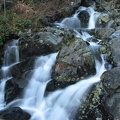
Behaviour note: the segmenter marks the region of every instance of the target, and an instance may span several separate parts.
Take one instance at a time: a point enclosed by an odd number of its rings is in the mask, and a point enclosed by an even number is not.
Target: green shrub
[[[2,44],[6,41],[5,40],[9,39],[9,38],[12,33],[12,31],[8,28],[0,27],[0,45],[4,45]]]
[[[8,19],[3,17],[3,18],[0,19],[0,45],[4,45],[3,44],[7,38],[8,40],[9,38],[9,37],[12,31],[10,29],[8,23]]]
[[[14,28],[18,33],[20,31],[25,32],[32,27],[32,22],[29,20],[19,19],[15,22],[14,27]]]

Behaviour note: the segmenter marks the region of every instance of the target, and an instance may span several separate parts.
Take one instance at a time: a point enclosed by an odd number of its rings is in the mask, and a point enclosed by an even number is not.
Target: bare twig
[[[6,0],[4,0],[4,17],[6,17]]]

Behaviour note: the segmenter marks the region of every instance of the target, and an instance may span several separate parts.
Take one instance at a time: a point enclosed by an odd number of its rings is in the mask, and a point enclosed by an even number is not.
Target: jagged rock
[[[61,46],[60,45],[63,40],[66,40],[72,37],[72,35],[70,31],[69,32],[67,31],[63,31],[56,28],[52,29],[48,28],[50,30],[46,31],[48,30],[42,32],[42,31],[38,33],[31,33],[25,34],[20,37],[19,43],[20,57],[21,59],[25,59],[29,57],[44,55],[49,54],[55,52],[59,50]]]
[[[0,111],[0,119],[7,120],[29,120],[31,116],[31,115],[26,112],[20,108],[18,107],[13,107]]]
[[[57,59],[52,75],[53,80],[49,83],[47,89],[50,90],[52,85],[53,87],[53,89],[58,88],[62,88],[69,85],[74,83],[78,81],[79,79],[84,77],[87,76],[91,75],[95,73],[95,66],[94,59],[92,53],[91,53],[89,48],[86,43],[81,39],[74,39],[70,40],[62,47]]]

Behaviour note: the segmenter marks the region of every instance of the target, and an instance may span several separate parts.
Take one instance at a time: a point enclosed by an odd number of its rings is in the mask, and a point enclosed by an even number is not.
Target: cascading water
[[[100,14],[100,13],[94,11],[94,9],[90,7],[86,8],[87,7],[79,7],[78,9],[72,17],[68,17],[62,20],[61,23],[57,22],[55,22],[55,26],[56,25],[62,28],[76,29],[83,29],[83,28],[81,28],[81,24],[82,24],[78,16],[82,11],[86,11],[90,16],[88,24],[86,28],[84,28],[85,29],[94,29],[96,24],[97,19]]]
[[[1,78],[0,83],[1,81],[0,88],[0,109],[4,108],[5,103],[4,100],[4,90],[6,81],[10,79],[12,77],[10,73],[10,70],[11,66],[12,66],[17,63],[19,62],[19,55],[18,44],[18,40],[13,40],[13,41],[8,43],[7,45],[6,43],[4,55],[3,65],[0,71],[1,71],[1,76],[2,74]]]
[[[103,56],[101,55],[98,57],[101,58],[101,62],[97,57],[95,57],[96,69],[96,75],[95,75],[83,80],[81,80],[75,84],[67,87],[67,88],[60,90],[56,90],[56,91],[49,94],[45,97],[44,94],[47,83],[52,79],[50,78],[52,67],[54,64],[56,59],[57,53],[52,54],[46,56],[42,56],[37,58],[35,64],[35,68],[33,72],[33,74],[30,80],[28,85],[24,91],[23,96],[21,99],[16,100],[9,104],[11,105],[15,103],[15,106],[18,106],[25,110],[31,114],[31,119],[29,120],[70,120],[75,117],[74,116],[78,108],[82,102],[82,97],[93,84],[100,81],[100,77],[102,73],[106,70],[104,66],[105,62]],[[60,23],[55,23],[57,26],[62,27],[66,27],[73,30],[76,37],[79,37],[86,41],[87,41],[88,38],[93,38],[86,32],[82,32],[82,34],[80,34],[77,30],[77,29],[81,29],[81,23],[78,17],[78,15],[81,11],[86,10],[90,15],[88,26],[88,27],[84,29],[90,29],[95,28],[95,24],[97,19],[98,14],[91,8],[80,7],[72,17],[66,18]],[[4,67],[8,67],[8,72],[9,70],[9,66],[19,61],[18,56],[16,58],[16,53],[18,54],[15,49],[14,55],[15,53],[15,60],[11,60],[9,57],[12,55],[8,55],[12,52],[8,53],[9,52],[5,51],[5,59],[9,59],[11,61],[5,61],[4,63]],[[98,49],[98,47],[101,47],[96,43],[90,42],[88,41],[91,51],[95,51],[92,53],[95,55],[97,54],[94,54],[96,49]],[[2,81],[0,85],[5,86],[2,84],[5,84],[6,78],[9,75],[6,75],[5,80],[0,80]],[[1,98],[0,96],[0,101],[4,101],[2,96]],[[3,95],[4,90],[0,90],[3,92],[1,94]],[[12,49],[11,47],[7,47],[11,49]],[[4,104],[2,102],[0,105]],[[6,74],[6,72],[3,73]],[[15,62],[10,62],[13,61]],[[2,88],[1,86],[0,89]]]

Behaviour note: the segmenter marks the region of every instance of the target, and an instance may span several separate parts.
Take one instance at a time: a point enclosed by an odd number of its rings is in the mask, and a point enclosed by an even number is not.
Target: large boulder
[[[4,110],[0,111],[0,119],[7,120],[29,120],[31,116],[31,115],[21,109],[22,108],[16,107],[10,107],[12,108],[8,108]]]
[[[72,35],[70,31],[62,30],[60,30],[56,28],[45,28],[47,29],[43,29],[41,32],[37,33],[26,33],[21,36],[19,40],[19,45],[20,57],[21,59],[25,59],[29,57],[44,55],[52,53],[58,51],[60,48],[60,43],[64,40],[65,40],[69,39]]]
[[[71,39],[62,47],[57,58],[56,65],[55,63],[54,69],[52,74],[52,78],[53,80],[48,84],[47,89],[48,90],[54,89],[57,88],[63,88],[69,85],[77,82],[81,77],[81,79],[87,76],[95,74],[95,67],[94,58],[89,48],[86,43],[86,42],[81,39]]]

